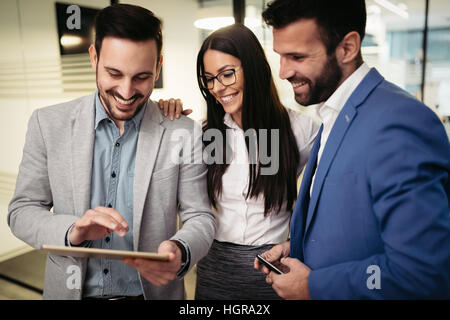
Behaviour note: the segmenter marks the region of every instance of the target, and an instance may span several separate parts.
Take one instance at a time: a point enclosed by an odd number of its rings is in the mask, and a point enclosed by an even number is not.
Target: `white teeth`
[[[302,86],[306,84],[306,82],[293,82],[291,83],[294,89],[295,88]]]
[[[229,103],[234,97],[237,94],[231,94],[233,95],[223,96],[225,97],[220,97],[221,101],[225,103]]]
[[[124,105],[128,105],[134,102],[137,99],[133,98],[128,100],[124,100],[116,96],[113,97],[120,103]]]

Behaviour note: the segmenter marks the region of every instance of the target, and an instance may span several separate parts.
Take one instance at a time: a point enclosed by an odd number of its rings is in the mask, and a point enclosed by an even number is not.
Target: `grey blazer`
[[[40,248],[43,244],[64,245],[66,233],[70,226],[89,209],[92,162],[94,142],[94,93],[69,102],[36,110],[30,118],[23,155],[17,180],[15,193],[9,205],[8,222],[13,234],[35,248]],[[201,135],[193,133],[201,131],[200,125],[183,116],[173,121],[163,117],[157,105],[149,100],[140,128],[135,165],[133,230],[134,250],[155,252],[162,241],[169,239],[181,239],[188,244],[191,254],[190,268],[206,255],[215,236],[215,219],[208,200],[206,182],[206,166],[200,162],[180,163],[173,161],[173,152],[180,149],[180,144],[184,147],[180,152],[185,157],[202,151]],[[44,291],[44,299],[81,299],[87,259],[83,258],[63,257],[49,254],[47,258]],[[184,279],[177,279],[165,286],[157,287],[140,277],[145,299],[184,299]],[[70,285],[76,270],[81,271],[81,286]],[[180,131],[184,133],[184,142],[174,138]],[[177,231],[177,210],[183,226]]]

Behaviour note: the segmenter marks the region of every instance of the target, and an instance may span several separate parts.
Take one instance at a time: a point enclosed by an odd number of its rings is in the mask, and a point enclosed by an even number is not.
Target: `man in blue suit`
[[[366,24],[366,12],[364,0],[339,1],[309,0],[277,0],[270,3],[263,15],[265,21],[273,27],[274,49],[280,56],[280,77],[291,82],[297,102],[304,106],[318,104],[318,115],[324,121],[309,159],[291,221],[290,240],[275,246],[262,255],[270,262],[281,263],[289,268],[282,276],[263,268],[267,281],[282,298],[289,299],[404,299],[450,298],[450,226],[449,199],[450,145],[444,129],[438,118],[430,109],[400,88],[385,80],[374,68],[370,69],[363,61],[360,50]],[[255,259],[255,268],[261,268],[260,263]]]

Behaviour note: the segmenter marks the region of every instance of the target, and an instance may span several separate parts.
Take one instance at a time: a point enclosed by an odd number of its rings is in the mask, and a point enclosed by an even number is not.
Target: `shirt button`
[[[111,203],[107,205],[109,206],[107,207],[112,208],[112,204]]]
[[[103,271],[104,274],[107,275],[109,271],[106,267]]]
[[[105,240],[108,244],[110,240],[110,237],[106,237]]]
[[[112,178],[114,178],[116,177],[116,173],[114,172],[112,172],[112,176],[111,174]]]
[[[117,147],[121,146],[120,145],[120,143],[118,142],[114,145]]]

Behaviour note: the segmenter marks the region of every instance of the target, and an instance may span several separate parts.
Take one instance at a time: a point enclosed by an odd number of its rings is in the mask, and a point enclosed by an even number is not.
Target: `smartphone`
[[[261,263],[262,263],[270,270],[278,274],[282,274],[284,273],[272,264],[266,260],[260,255],[258,253],[257,258]]]

